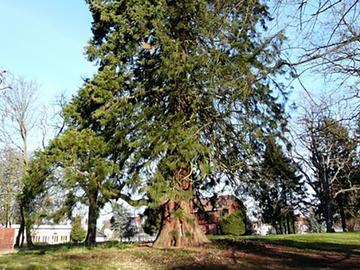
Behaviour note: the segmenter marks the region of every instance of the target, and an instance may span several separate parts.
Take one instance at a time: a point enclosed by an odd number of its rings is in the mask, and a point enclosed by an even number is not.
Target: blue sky
[[[35,80],[41,85],[39,102],[51,106],[62,92],[66,93],[68,97],[76,92],[82,84],[82,77],[89,77],[95,70],[94,65],[86,60],[84,49],[91,34],[91,23],[92,19],[84,0],[63,0],[59,1],[49,0],[12,0],[10,1],[2,1],[0,11],[0,31],[1,35],[0,50],[0,68],[8,70],[29,80]],[[295,83],[295,89],[300,88]],[[306,82],[312,79],[307,77]],[[314,86],[313,82],[308,84]]]
[[[84,0],[61,0],[57,1],[51,0],[11,0],[2,2],[0,8],[0,32],[1,36],[0,49],[0,69],[5,69],[28,80],[35,80],[40,84],[38,104],[52,107],[62,92],[68,97],[75,94],[82,84],[82,78],[90,76],[96,70],[93,64],[88,62],[84,54],[84,48],[91,36],[91,23],[92,19]],[[308,87],[317,89],[322,82],[317,78],[311,76],[304,79]],[[298,93],[302,92],[299,84],[295,83],[289,104],[298,98]],[[35,149],[38,143],[33,143]]]
[[[91,17],[84,0],[63,0],[59,1],[39,0],[12,0],[10,1],[2,1],[0,11],[0,31],[1,35],[0,50],[0,68],[8,70],[16,75],[20,75],[29,80],[36,80],[40,85],[40,102],[50,104],[55,102],[56,97],[65,92],[68,96],[75,93],[82,84],[82,77],[91,75],[95,70],[93,64],[87,61],[83,51],[91,35]]]

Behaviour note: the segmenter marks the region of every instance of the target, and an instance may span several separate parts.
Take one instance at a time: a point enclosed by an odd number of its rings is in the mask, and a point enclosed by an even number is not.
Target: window
[[[54,236],[52,236],[52,240],[54,243],[58,242],[58,236],[56,235]]]
[[[66,242],[67,240],[67,236],[61,236],[61,238],[60,238],[62,242]]]
[[[225,207],[222,211],[221,215],[223,216],[227,216],[229,214],[229,210],[226,208]]]

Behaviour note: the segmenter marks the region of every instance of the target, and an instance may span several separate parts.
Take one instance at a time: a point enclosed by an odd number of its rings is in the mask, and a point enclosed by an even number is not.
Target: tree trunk
[[[284,234],[283,229],[283,222],[281,217],[279,220],[280,232],[280,234]]]
[[[298,233],[296,231],[295,224],[295,220],[293,214],[292,216],[292,220],[291,221],[293,232],[294,234]]]
[[[96,243],[96,225],[99,214],[98,203],[98,190],[97,188],[94,192],[90,193],[89,198],[88,220],[88,224],[87,235],[85,241],[86,244],[89,245]]]
[[[33,247],[34,245],[32,241],[31,230],[31,225],[27,222],[26,226],[25,227],[26,239],[27,247]]]
[[[275,233],[277,234],[281,234],[280,233],[279,225],[277,221],[273,221],[272,224],[273,228],[275,229]]]
[[[331,190],[330,183],[328,177],[328,173],[326,169],[327,168],[323,168],[323,172],[320,176],[323,181],[324,194],[323,207],[323,212],[325,220],[326,226],[326,232],[334,232],[333,225],[333,220],[332,201]]]
[[[15,247],[22,247],[23,245],[24,239],[25,221],[23,206],[20,206],[20,216],[21,220],[19,230],[16,239]]]
[[[333,225],[333,220],[332,205],[330,199],[325,201],[324,200],[323,206],[324,204],[324,215],[326,226],[326,232],[334,232]],[[328,198],[329,198],[329,196],[325,196]]]
[[[345,232],[347,231],[346,216],[345,217],[344,202],[343,196],[344,195],[340,194],[337,199],[338,204],[340,213],[342,228],[343,232]]]
[[[187,201],[183,200],[183,201],[176,202],[169,200],[163,207],[162,225],[158,236],[154,244],[154,247],[160,247],[164,248],[173,247],[198,246],[210,242],[207,238],[205,234],[198,225],[197,220],[193,213],[193,205],[191,200]]]
[[[5,206],[5,228],[8,228],[10,224],[10,214],[9,207],[10,209],[9,203],[6,203]]]
[[[290,234],[291,234],[290,220],[289,222],[290,217],[288,216],[286,220],[287,226],[287,233]]]

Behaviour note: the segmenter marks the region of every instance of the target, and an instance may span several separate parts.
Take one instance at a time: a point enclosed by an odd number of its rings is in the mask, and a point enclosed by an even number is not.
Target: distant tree
[[[355,229],[359,230],[360,228],[360,189],[355,189],[351,190],[351,189],[344,193],[342,194],[346,197],[345,211],[346,223],[347,221],[346,227],[348,231],[354,231]],[[350,181],[353,185],[360,186],[360,155],[358,152],[355,165],[353,168],[353,172],[351,177],[351,181]]]
[[[45,220],[49,220],[51,201],[52,199],[49,193],[53,187],[48,182],[48,177],[51,175],[53,168],[49,166],[49,161],[46,155],[41,151],[35,151],[32,155],[27,164],[27,170],[22,179],[22,189],[18,196],[18,200],[22,203],[26,222],[26,230],[31,230],[34,224],[41,224]],[[27,245],[31,245],[31,242],[27,240]]]
[[[29,135],[30,132],[36,124],[35,112],[36,94],[38,87],[37,83],[33,81],[27,81],[19,77],[15,77],[8,82],[9,87],[7,89],[0,92],[0,142],[1,142],[18,149],[22,152],[23,172],[23,176],[24,178],[28,170],[29,156],[29,149],[28,145]],[[22,245],[24,241],[24,233],[26,233],[27,245],[32,246],[31,227],[30,220],[27,220],[28,216],[26,212],[28,208],[25,201],[21,200],[21,196],[19,200],[20,215],[21,219],[20,226],[16,240],[16,246]],[[21,185],[25,188],[25,185]]]
[[[66,193],[66,198],[59,210],[58,213],[64,214],[70,212],[77,202],[84,203],[88,208],[88,227],[86,239],[86,244],[91,244],[96,242],[96,224],[100,210],[108,200],[112,198],[118,193],[113,191],[115,184],[115,180],[112,176],[116,170],[115,166],[107,157],[107,147],[102,138],[95,135],[93,131],[86,129],[79,131],[72,128],[68,128],[59,136],[51,141],[45,153],[50,161],[51,160],[50,166],[54,167],[62,172],[62,177],[58,179],[54,184],[62,187]]]
[[[135,235],[137,231],[137,229],[133,223],[132,222],[130,213],[124,206],[120,204],[117,204],[113,206],[113,215],[111,219],[111,227],[114,231],[116,236],[117,237],[121,239],[123,238],[127,238],[131,237]]]
[[[325,222],[327,232],[332,232],[333,230],[335,211],[340,213],[343,230],[346,230],[346,217],[345,210],[347,207],[349,196],[352,192],[356,192],[360,187],[354,177],[356,154],[356,148],[357,142],[351,136],[347,127],[343,125],[343,119],[336,120],[330,116],[336,113],[328,108],[326,102],[321,106],[310,103],[305,108],[304,114],[300,117],[300,123],[304,129],[297,136],[297,157],[302,166],[301,169],[307,184],[314,190],[316,199],[319,203],[320,213]]]
[[[297,164],[292,160],[286,156],[281,148],[276,142],[274,138],[269,137],[260,169],[254,174],[261,179],[260,181],[256,181],[252,191],[254,198],[258,201],[261,211],[262,218],[264,222],[272,224],[278,234],[279,233],[284,234],[295,233],[295,209],[301,207],[300,203],[305,196],[302,178],[298,170]]]
[[[309,223],[309,232],[320,233],[324,232],[323,231],[324,224],[321,222],[321,218],[319,218],[319,211],[314,210],[316,209],[311,208],[309,212],[309,217],[308,215]]]
[[[274,7],[274,11],[273,16],[280,19],[276,19],[274,27],[285,28],[285,32],[289,33],[287,43],[284,47],[283,61],[280,63],[291,66],[294,79],[299,81],[302,89],[310,96],[319,89],[314,89],[307,77],[315,80],[316,76],[326,84],[325,95],[338,94],[334,103],[337,104],[342,103],[343,109],[344,119],[358,119],[360,115],[360,89],[359,85],[360,64],[360,60],[358,56],[360,49],[360,31],[359,16],[360,2],[353,0],[272,0],[270,6]],[[324,107],[324,104],[318,103],[319,106]]]
[[[9,88],[9,87],[6,83],[6,72],[7,74],[6,70],[0,70],[0,91]]]
[[[11,227],[11,225],[19,220],[19,213],[17,197],[21,191],[22,187],[23,165],[21,153],[17,150],[9,147],[0,149],[0,185],[1,189],[0,194],[0,224],[6,227]]]
[[[82,227],[81,221],[81,217],[80,216],[77,216],[73,219],[72,223],[72,227],[70,237],[72,242],[77,243],[83,242],[84,241],[86,236],[86,232]]]

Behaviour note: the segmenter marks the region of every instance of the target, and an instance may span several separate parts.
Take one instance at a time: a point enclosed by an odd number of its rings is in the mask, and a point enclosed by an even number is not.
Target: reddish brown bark
[[[154,247],[160,247],[164,248],[171,247],[198,246],[209,242],[205,234],[198,225],[197,220],[193,212],[193,206],[192,199],[184,200],[186,199],[178,200],[179,201],[169,200],[163,205],[163,212],[161,230],[154,244]],[[184,169],[180,169],[175,173],[175,177],[179,180],[179,187],[184,191],[192,192],[192,185],[189,176],[191,175],[191,171]]]
[[[175,247],[194,246],[198,246],[209,242],[206,236],[199,226],[197,222],[196,218],[192,212],[193,207],[191,201],[184,201],[176,202],[169,200],[164,206],[163,216],[161,230],[154,244],[155,247]]]

